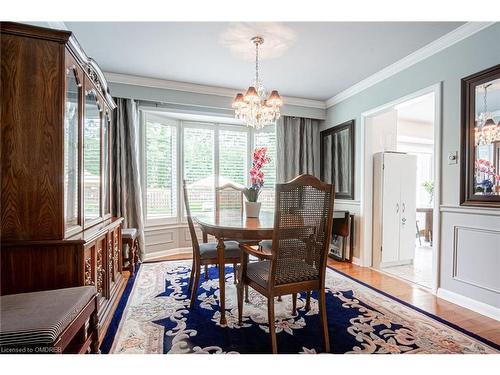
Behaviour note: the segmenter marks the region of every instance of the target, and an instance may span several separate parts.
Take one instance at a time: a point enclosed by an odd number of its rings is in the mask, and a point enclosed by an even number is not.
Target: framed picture
[[[461,205],[472,206],[500,207],[500,64],[462,79],[461,96]]]
[[[354,189],[355,183],[354,179],[355,173],[354,166],[355,144],[354,130],[355,122],[353,119],[332,128],[322,131],[320,135],[320,164],[321,180],[335,185],[335,198],[354,200]]]

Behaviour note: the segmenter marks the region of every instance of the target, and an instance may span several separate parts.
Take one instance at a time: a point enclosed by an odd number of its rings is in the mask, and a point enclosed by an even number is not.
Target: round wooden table
[[[220,325],[226,325],[225,310],[225,276],[224,253],[224,240],[253,240],[257,241],[271,239],[274,227],[274,212],[270,211],[261,211],[259,218],[247,218],[243,216],[241,210],[221,210],[215,212],[195,214],[193,218],[200,227],[203,233],[204,242],[207,242],[207,235],[211,235],[215,237],[217,241],[217,248],[219,275],[220,301]]]

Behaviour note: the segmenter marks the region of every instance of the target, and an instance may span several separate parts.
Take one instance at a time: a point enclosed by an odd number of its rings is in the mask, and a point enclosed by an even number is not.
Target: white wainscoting
[[[500,210],[483,210],[474,208],[456,207],[441,207],[442,216],[440,270],[440,283],[438,291],[438,296],[500,321]]]
[[[191,252],[191,239],[189,229],[187,223],[183,223],[181,224],[169,224],[153,226],[149,226],[145,228],[146,259],[150,259],[186,252],[186,251]],[[197,227],[196,231],[199,242],[202,242],[202,232]],[[213,239],[210,235],[208,239],[211,242]]]
[[[453,279],[500,294],[500,272],[499,268],[500,262],[500,231],[482,229],[473,227],[455,226],[453,254]]]

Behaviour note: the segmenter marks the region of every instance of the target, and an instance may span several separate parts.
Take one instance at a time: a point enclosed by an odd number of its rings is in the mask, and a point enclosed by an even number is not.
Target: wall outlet
[[[448,152],[448,165],[458,164],[458,151]]]

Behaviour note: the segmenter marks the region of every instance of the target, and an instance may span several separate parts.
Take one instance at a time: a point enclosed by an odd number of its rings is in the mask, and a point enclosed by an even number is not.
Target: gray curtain
[[[319,155],[320,150],[319,143],[319,136],[320,120],[305,118],[284,116],[278,120],[276,127],[277,149],[277,182],[285,182],[290,180],[301,174],[307,173],[319,177],[320,168]]]
[[[350,188],[350,177],[351,171],[349,167],[350,165],[350,155],[349,151],[350,147],[350,137],[349,139],[350,132],[346,130],[335,133],[335,135],[333,143],[337,150],[334,154],[335,157],[333,162],[335,167],[336,165],[338,169],[338,173],[335,173],[335,180],[332,182],[335,184],[337,192],[348,193]]]
[[[138,232],[139,254],[141,261],[144,257],[144,225],[141,182],[139,164],[139,114],[135,101],[131,99],[114,98],[117,106],[112,122],[112,147],[113,169],[112,177],[113,189],[113,215],[124,217],[123,228],[136,228]]]

